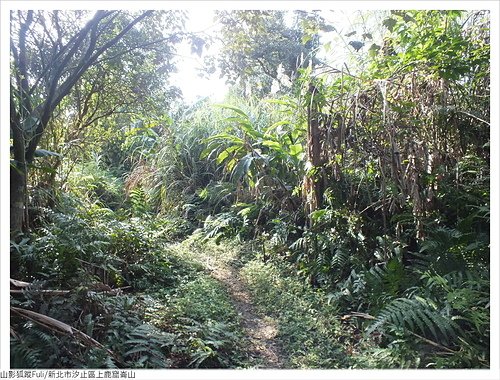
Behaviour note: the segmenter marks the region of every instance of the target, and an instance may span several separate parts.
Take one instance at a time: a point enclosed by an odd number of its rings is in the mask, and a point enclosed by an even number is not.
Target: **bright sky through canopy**
[[[177,73],[170,73],[170,84],[182,89],[184,100],[189,103],[204,97],[211,97],[214,102],[223,101],[228,89],[224,78],[220,78],[220,73],[217,69],[215,74],[201,76],[200,73],[204,66],[204,57],[208,55],[217,55],[221,42],[216,38],[220,27],[215,20],[215,11],[208,9],[196,9],[192,8],[187,11],[188,15],[186,26],[186,31],[197,33],[201,38],[214,37],[213,43],[204,46],[201,57],[191,51],[191,45],[186,40],[178,46],[177,55]],[[348,45],[348,40],[343,35],[354,30],[369,27],[374,29],[374,25],[366,25],[366,21],[358,10],[339,10],[323,9],[322,16],[335,25],[336,31],[322,34],[322,49],[318,52],[318,56],[337,67],[341,68],[353,53],[352,49]],[[325,50],[324,46],[335,46],[334,50],[330,48]],[[289,17],[287,21],[292,22],[293,17]]]
[[[194,101],[199,98],[208,96],[212,97],[214,101],[222,101],[227,91],[225,80],[220,78],[218,73],[211,75],[210,78],[200,77],[200,71],[203,67],[203,57],[208,53],[214,54],[219,48],[218,42],[214,41],[212,45],[204,47],[201,57],[191,52],[191,47],[189,43],[184,42],[178,47],[177,68],[177,73],[171,73],[171,84],[180,87],[185,101],[190,102]],[[190,9],[188,13],[188,19],[186,23],[187,31],[200,32],[200,37],[214,36],[217,31],[217,26],[214,20],[214,11],[204,9],[200,10]]]

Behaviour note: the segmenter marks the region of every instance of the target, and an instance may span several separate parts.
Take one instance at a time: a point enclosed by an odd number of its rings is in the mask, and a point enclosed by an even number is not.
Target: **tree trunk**
[[[25,231],[27,219],[26,215],[27,211],[26,203],[27,191],[27,167],[25,153],[25,138],[22,127],[20,117],[15,108],[11,92],[10,117],[10,127],[12,139],[12,144],[10,172],[10,235],[13,240],[19,232]]]
[[[26,196],[26,165],[12,164],[10,170],[10,230],[11,238],[14,238],[16,234],[25,230],[27,220],[26,215],[26,206],[25,202]]]
[[[116,11],[97,11],[90,21],[63,45],[54,45],[53,50],[58,53],[52,55],[50,64],[50,79],[47,84],[44,77],[30,78],[31,73],[28,68],[29,49],[26,42],[35,18],[34,11],[28,11],[24,20],[20,15],[18,43],[11,39],[11,51],[14,69],[12,74],[16,80],[11,83],[10,102],[10,122],[12,142],[12,153],[13,160],[10,171],[10,226],[11,238],[15,237],[17,233],[27,231],[28,224],[27,209],[27,195],[28,164],[33,162],[37,147],[42,137],[53,112],[65,96],[69,94],[85,72],[96,63],[103,53],[112,47],[139,22],[150,15],[154,11],[146,11],[127,24],[113,36],[99,46],[97,44],[99,33],[104,33],[108,27],[113,28],[110,24]],[[30,88],[30,83],[35,83],[46,93],[45,100],[39,104],[31,98],[34,88]],[[111,19],[99,30],[100,23],[110,15]],[[26,129],[25,122],[35,119],[35,124]],[[60,42],[63,35],[58,36]]]
[[[314,98],[316,94],[316,89],[312,85],[310,89],[311,100],[308,109],[307,153],[307,159],[309,168],[304,179],[304,190],[306,199],[305,206],[306,215],[309,219],[311,225],[310,215],[311,213],[321,207],[323,195],[323,181],[321,169],[322,165],[321,154],[321,139],[320,124],[318,116],[318,105]]]

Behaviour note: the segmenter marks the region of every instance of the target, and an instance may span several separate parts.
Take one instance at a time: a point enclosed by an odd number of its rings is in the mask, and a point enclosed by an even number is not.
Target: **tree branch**
[[[96,35],[93,29],[100,21],[111,14],[110,12],[98,11],[94,17],[80,32],[74,42],[73,46],[67,54],[57,69],[46,101],[41,106],[41,116],[37,126],[35,134],[29,143],[26,152],[26,158],[29,163],[34,159],[34,153],[53,111],[61,101],[71,90],[84,73],[89,69],[104,52],[115,44],[138,23],[154,11],[147,11],[134,19],[115,36],[99,48],[94,54],[90,55],[92,51],[91,47],[95,41]],[[68,77],[61,85],[57,86],[60,79],[70,60],[75,54],[90,31],[91,35],[91,41],[84,57],[82,57],[74,70],[70,73]]]
[[[29,76],[27,70],[26,46],[26,42],[27,32],[29,27],[33,20],[33,11],[29,10],[25,22],[20,24],[19,39],[19,50],[17,66],[19,70],[19,76],[18,74],[19,84],[19,95],[22,99],[26,96],[28,96],[29,88]],[[27,112],[31,112],[31,102],[27,101],[21,103],[26,104]]]

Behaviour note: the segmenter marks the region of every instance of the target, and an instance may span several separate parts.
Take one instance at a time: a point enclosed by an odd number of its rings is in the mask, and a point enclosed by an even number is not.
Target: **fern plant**
[[[226,212],[213,216],[208,216],[205,221],[203,229],[205,232],[207,238],[214,238],[217,243],[223,238],[238,237],[242,237],[246,235],[250,229],[248,225],[245,225],[243,217],[233,212]]]
[[[20,336],[17,332],[14,337],[11,337],[10,344],[10,368],[41,368],[44,363],[44,346],[37,344],[31,339],[25,336]]]
[[[407,289],[410,283],[409,275],[398,257],[392,257],[388,262],[375,265],[364,272],[364,277],[367,287],[366,291],[373,308],[376,309],[381,305],[385,304],[384,300],[391,299],[400,295],[402,295],[404,289]]]
[[[137,326],[127,333],[127,339],[123,342],[124,350],[123,355],[126,361],[132,361],[135,368],[168,368],[172,366],[172,360],[168,359],[167,355],[175,342],[175,335],[159,331],[159,330],[148,324],[143,324]]]
[[[430,336],[437,341],[442,341],[449,343],[456,340],[461,330],[455,321],[442,315],[431,302],[420,297],[413,298],[415,299],[403,298],[397,298],[385,306],[377,316],[371,325],[367,328],[368,335],[376,330],[382,330],[389,325],[415,333],[419,333],[424,336]]]
[[[136,187],[129,192],[129,198],[131,206],[132,215],[138,217],[147,215],[151,211],[150,206],[148,202],[147,195],[142,187]]]
[[[192,324],[185,327],[189,335],[188,342],[191,351],[189,355],[192,359],[187,366],[197,368],[224,368],[232,366],[238,363],[241,359],[240,355],[241,347],[239,347],[240,336],[234,332],[234,327],[224,322],[220,322],[212,320],[208,320],[202,324],[196,321],[192,320]]]

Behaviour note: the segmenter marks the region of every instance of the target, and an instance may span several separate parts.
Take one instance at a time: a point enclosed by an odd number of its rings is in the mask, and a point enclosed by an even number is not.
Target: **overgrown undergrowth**
[[[414,286],[405,288],[405,293],[392,293],[406,270],[389,264],[376,271],[359,269],[334,287],[313,287],[302,274],[300,266],[289,261],[270,243],[262,245],[262,240],[217,239],[208,237],[207,231],[199,230],[177,242],[173,240],[185,226],[171,221],[154,218],[121,218],[115,212],[95,206],[74,210],[72,214],[48,212],[41,227],[32,235],[11,246],[13,273],[11,336],[11,367],[18,368],[242,368],[253,366],[248,355],[248,337],[243,334],[240,318],[223,284],[211,277],[210,271],[220,265],[236,267],[262,317],[271,318],[276,322],[278,342],[287,358],[287,368],[407,368],[461,366],[484,367],[489,359],[479,348],[489,332],[487,279],[471,270],[440,275],[434,262],[421,261],[407,281],[413,281]],[[471,334],[483,334],[475,344],[465,345]],[[457,342],[465,346],[456,351]]]
[[[118,220],[112,210],[94,207],[71,215],[51,212],[38,232],[12,245],[12,277],[19,281],[12,294],[11,345],[11,367],[16,368],[169,368],[201,367],[217,368],[238,367],[243,365],[243,340],[237,315],[223,287],[203,271],[203,266],[167,246],[179,225],[157,219],[142,219]]]

